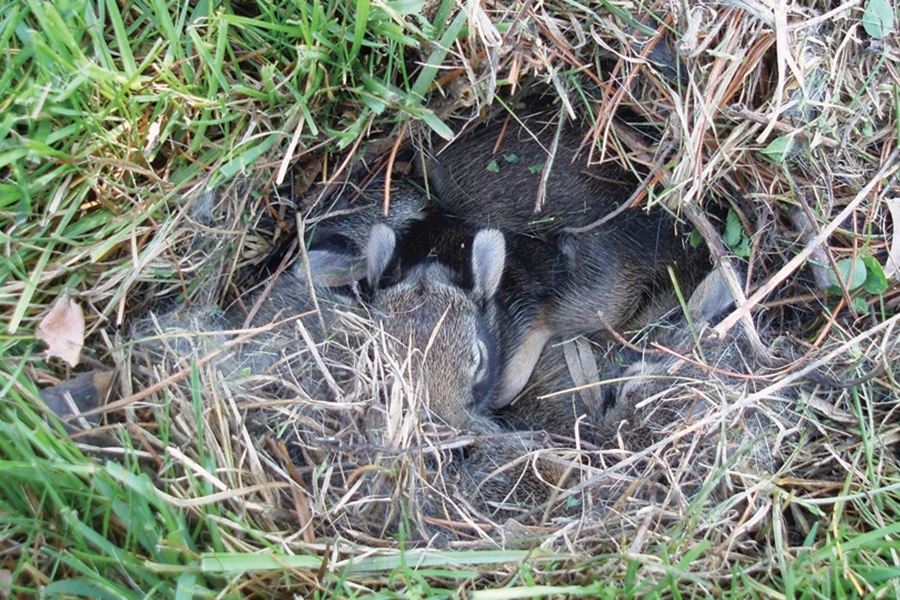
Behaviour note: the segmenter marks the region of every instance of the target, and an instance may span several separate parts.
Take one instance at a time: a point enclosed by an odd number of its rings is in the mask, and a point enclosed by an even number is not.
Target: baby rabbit
[[[443,208],[473,225],[497,227],[514,238],[534,237],[549,245],[559,261],[546,261],[546,256],[515,253],[515,258],[536,285],[518,288],[516,303],[509,303],[520,331],[513,335],[501,373],[501,386],[494,404],[499,408],[509,403],[523,389],[548,340],[611,330],[635,331],[676,304],[672,278],[687,294],[709,268],[705,251],[691,249],[676,220],[661,210],[624,209],[605,222],[580,233],[567,232],[567,228],[583,228],[620,208],[638,186],[637,176],[613,163],[590,167],[578,154],[580,134],[572,128],[562,130],[554,156],[550,154],[556,131],[533,117],[504,125],[494,122],[443,148],[425,170]],[[542,185],[541,173],[553,160],[546,182],[544,209],[538,214],[533,209]]]

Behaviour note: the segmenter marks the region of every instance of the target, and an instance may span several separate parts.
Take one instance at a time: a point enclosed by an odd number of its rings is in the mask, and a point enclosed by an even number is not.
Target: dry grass
[[[387,111],[414,117],[400,124],[380,114],[361,126],[349,104],[335,104],[302,145],[278,142],[256,156],[252,173],[207,192],[204,186],[238,172],[205,145],[200,168],[173,186],[148,176],[138,143],[130,157],[97,157],[103,174],[94,191],[101,206],[128,192],[132,204],[129,227],[114,232],[120,245],[97,243],[44,259],[30,301],[1,302],[11,321],[29,332],[54,295],[43,288],[63,273],[87,307],[91,361],[117,369],[117,384],[99,430],[80,450],[127,468],[103,467],[160,515],[175,509],[189,532],[169,558],[153,554],[136,562],[160,578],[193,573],[234,595],[390,595],[504,597],[631,594],[645,596],[899,596],[900,474],[896,323],[900,290],[891,258],[898,133],[896,34],[873,40],[860,25],[865,3],[852,1],[818,10],[805,5],[694,3],[689,13],[661,1],[640,11],[616,2],[595,11],[575,3],[526,3],[512,10],[493,4],[473,6],[465,22],[466,36],[454,36],[426,104]],[[665,206],[692,224],[726,271],[733,264],[746,273],[746,285],[731,279],[737,309],[714,328],[724,339],[699,350],[679,338],[657,333],[639,342],[652,361],[672,350],[680,355],[644,387],[630,423],[569,440],[533,434],[498,434],[488,424],[460,434],[421,418],[413,376],[416,357],[392,362],[383,330],[358,310],[337,310],[338,334],[319,340],[288,319],[294,342],[290,377],[245,358],[280,329],[225,327],[212,308],[238,300],[252,310],[250,288],[260,289],[301,253],[295,236],[350,192],[336,184],[366,181],[359,173],[400,166],[395,147],[423,145],[437,118],[463,121],[510,100],[516,90],[550,89],[561,113],[590,120],[593,158],[642,164],[652,174],[633,202]],[[260,106],[258,122],[234,130],[300,133],[303,121]],[[52,581],[52,556],[35,561],[35,574],[4,566],[22,587]],[[22,368],[33,381],[50,381],[52,368],[31,356]],[[535,502],[516,485],[558,473]],[[128,522],[117,512],[100,537],[128,539]],[[10,276],[0,295],[22,299],[25,281]],[[151,326],[146,323],[149,307],[161,314],[186,304],[190,307]],[[169,332],[160,342],[133,344],[151,330]],[[127,191],[105,182],[130,171]],[[625,127],[613,118],[625,111],[641,128]],[[84,574],[69,561],[61,560],[67,578]],[[732,213],[729,228],[709,215]],[[889,275],[883,290],[874,261]],[[325,132],[352,121],[339,136]],[[88,265],[75,279],[71,264]],[[294,183],[281,186],[286,167]],[[365,167],[353,161],[366,149]],[[92,215],[86,199],[78,214]],[[415,61],[435,66],[425,53]]]

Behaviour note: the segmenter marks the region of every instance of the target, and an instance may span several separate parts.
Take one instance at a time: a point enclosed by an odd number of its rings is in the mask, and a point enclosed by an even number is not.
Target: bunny
[[[603,331],[634,331],[663,314],[677,302],[672,279],[688,294],[709,268],[708,255],[701,249],[692,249],[678,227],[677,221],[662,210],[647,211],[637,208],[621,208],[638,186],[637,176],[613,163],[590,167],[578,153],[581,136],[574,128],[562,128],[554,155],[555,128],[546,127],[535,115],[515,124],[490,123],[442,149],[425,167],[427,178],[443,209],[474,226],[497,227],[511,237],[540,239],[559,259],[554,262],[522,252],[514,255],[536,286],[523,285],[516,291],[517,323],[522,330],[513,336],[501,374],[501,385],[493,406],[500,408],[512,401],[525,385],[548,341]],[[535,198],[544,189],[544,210],[535,213]],[[545,182],[540,173],[552,164]]]

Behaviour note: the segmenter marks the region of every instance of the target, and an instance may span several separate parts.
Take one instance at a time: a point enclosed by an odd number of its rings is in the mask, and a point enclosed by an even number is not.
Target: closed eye
[[[482,339],[477,339],[475,346],[475,350],[473,358],[474,370],[474,380],[476,384],[483,381],[490,376],[490,367],[491,359],[488,347]]]
[[[489,338],[479,336],[472,347],[472,387],[474,406],[476,410],[491,404],[497,391],[499,383],[499,362],[496,350]]]

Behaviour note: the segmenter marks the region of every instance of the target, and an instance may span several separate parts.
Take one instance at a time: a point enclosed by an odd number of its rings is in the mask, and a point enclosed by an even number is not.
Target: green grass
[[[0,497],[0,545],[10,577],[1,577],[16,597],[207,597],[229,588],[229,576],[207,572],[200,552],[223,552],[221,524],[239,527],[240,516],[218,514],[217,504],[187,510],[160,493],[133,457],[121,462],[83,455],[37,412],[34,372],[47,370],[33,336],[37,318],[62,291],[96,301],[88,315],[89,333],[127,317],[120,309],[141,284],[129,274],[161,252],[173,200],[192,186],[213,187],[279,163],[289,152],[326,142],[333,150],[350,146],[380,115],[384,126],[415,116],[438,129],[445,128],[422,103],[436,73],[409,80],[406,53],[434,36],[448,35],[413,17],[421,3],[269,3],[253,16],[236,15],[226,4],[155,2],[13,2],[0,8],[0,242],[6,250],[0,265],[4,322],[0,415],[0,473],[5,491]],[[213,472],[216,467],[209,454],[202,463]],[[215,492],[201,481],[197,485],[205,493]]]
[[[87,311],[89,358],[105,363],[100,342],[141,309],[147,283],[178,290],[183,284],[181,274],[148,268],[180,235],[172,230],[182,194],[248,177],[266,192],[323,152],[349,152],[363,136],[397,132],[401,123],[417,123],[445,138],[451,132],[431,103],[442,90],[438,83],[456,42],[466,40],[470,23],[452,0],[442,0],[431,23],[419,16],[424,2],[402,0],[388,3],[290,0],[229,5],[215,2],[20,0],[0,7],[0,309],[2,313],[0,387],[0,597],[190,598],[264,596],[268,590],[290,590],[318,597],[453,597],[461,585],[477,598],[588,597],[678,598],[687,586],[698,593],[737,598],[785,597],[812,598],[897,597],[900,573],[900,477],[876,440],[874,385],[862,385],[852,392],[855,446],[834,451],[845,467],[845,489],[818,502],[795,498],[785,484],[775,504],[810,520],[802,548],[778,547],[788,525],[780,515],[762,535],[759,568],[722,564],[718,573],[693,567],[697,560],[711,565],[720,551],[682,527],[672,527],[667,541],[632,554],[630,540],[614,540],[607,553],[593,557],[516,550],[413,552],[331,563],[327,544],[308,554],[286,554],[281,544],[247,524],[247,515],[224,511],[217,502],[191,503],[178,495],[186,484],[204,497],[221,491],[204,474],[228,472],[229,463],[200,443],[196,471],[154,454],[120,429],[117,435],[125,452],[102,451],[86,457],[54,418],[42,414],[36,388],[70,371],[43,359],[34,334],[38,321],[58,295],[68,291]],[[158,440],[144,440],[155,450],[169,445],[164,408],[156,415]],[[152,480],[141,461],[170,461],[157,471],[170,479]],[[496,27],[509,32],[511,20]]]
[[[28,406],[32,403],[17,392],[6,394],[0,422],[0,471],[5,491],[0,501],[0,524],[7,553],[19,547],[17,561],[5,563],[11,572],[12,592],[17,597],[37,596],[41,587],[51,597],[70,595],[110,598],[140,598],[152,592],[171,597],[186,583],[189,575],[198,585],[219,587],[219,583],[183,568],[190,563],[195,544],[190,537],[186,514],[162,500],[148,477],[111,462],[91,461],[53,431]]]
[[[0,269],[0,281],[20,281],[25,288],[16,297],[6,331],[16,332],[54,288],[79,289],[103,279],[101,274],[134,239],[155,228],[165,216],[170,201],[189,186],[215,187],[237,176],[290,161],[289,150],[298,151],[325,141],[333,148],[347,148],[379,118],[383,126],[414,116],[446,134],[446,128],[424,105],[423,93],[433,84],[434,71],[410,81],[407,53],[433,36],[444,33],[409,15],[420,10],[420,2],[395,3],[390,10],[361,3],[270,3],[255,17],[235,15],[225,6],[156,2],[131,4],[124,15],[116,2],[41,2],[10,3],[2,11],[0,88],[4,97],[0,122],[0,166],[7,174],[0,188],[0,211],[18,227],[4,229],[2,242],[18,249]],[[78,258],[61,271],[53,259],[62,253]],[[126,285],[108,300],[114,305],[131,291]]]

